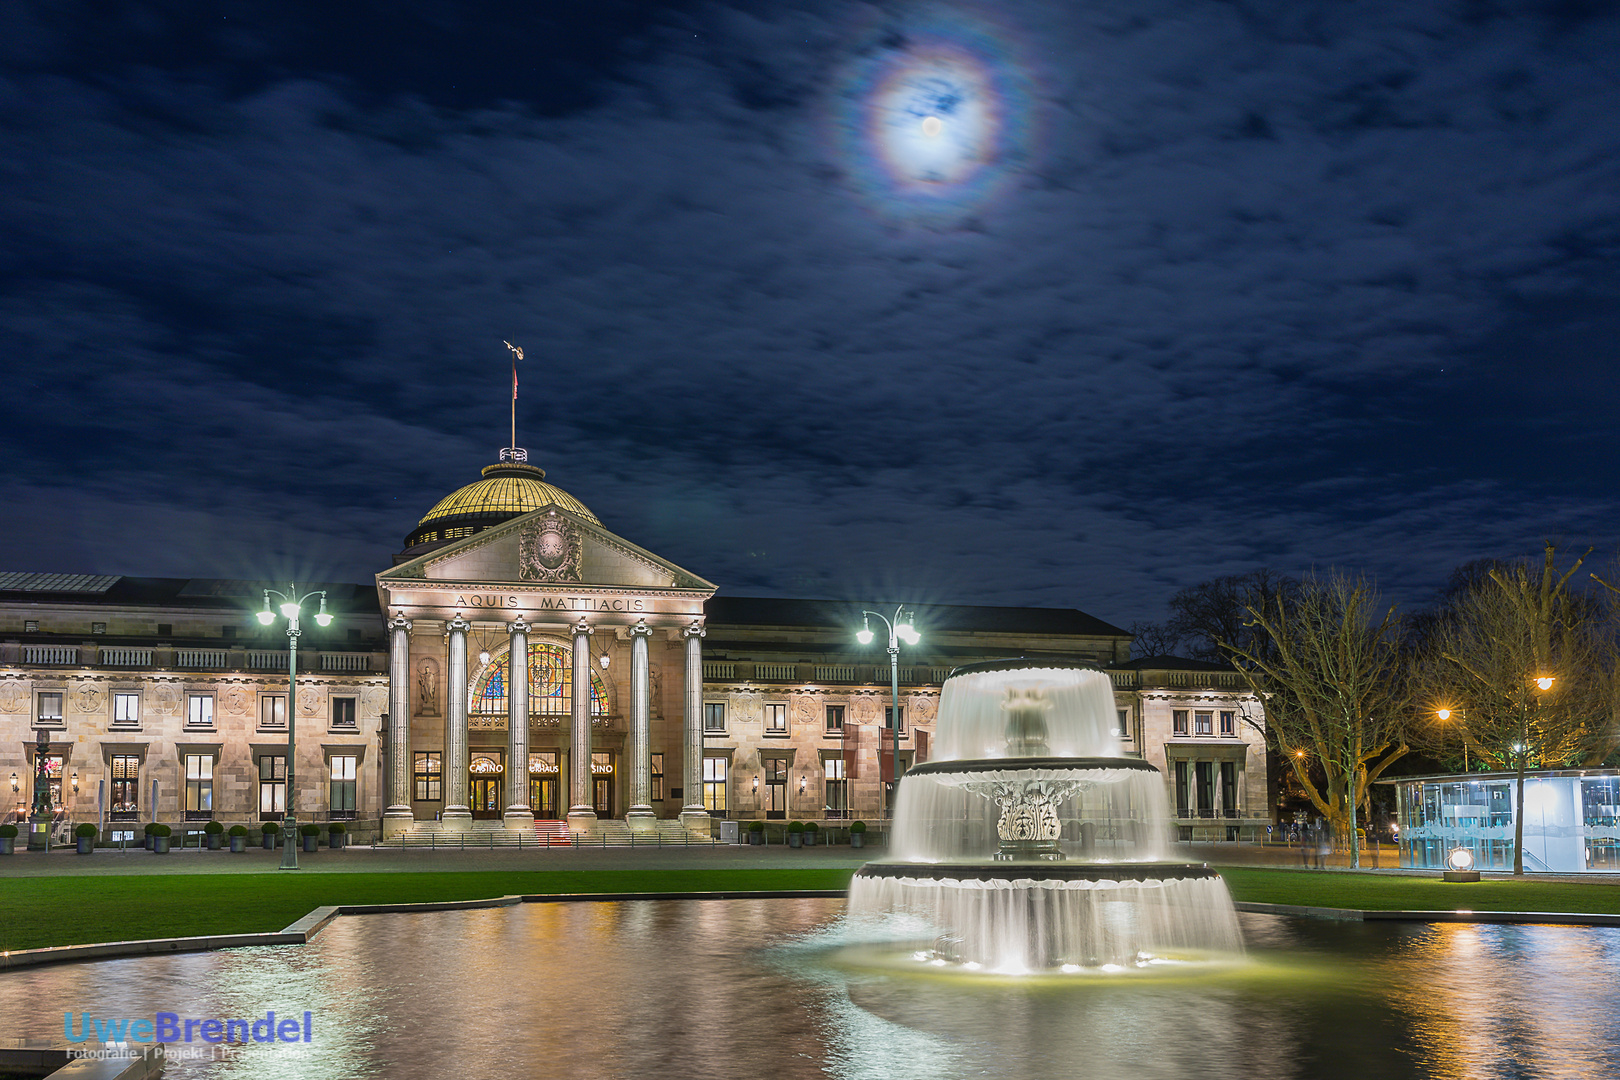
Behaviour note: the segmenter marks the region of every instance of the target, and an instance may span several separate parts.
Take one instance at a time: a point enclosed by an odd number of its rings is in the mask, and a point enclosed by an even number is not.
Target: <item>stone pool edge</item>
[[[846,897],[846,890],[726,890],[697,892],[619,892],[548,894],[513,894],[474,900],[320,906],[280,931],[94,943],[0,952],[0,971],[52,964],[206,951],[253,946],[307,944],[338,916],[479,909],[537,903],[663,900],[790,899],[795,898],[834,899]],[[1589,913],[1472,911],[1364,910],[1235,901],[1236,911],[1336,921],[1381,921],[1620,926],[1620,915]]]

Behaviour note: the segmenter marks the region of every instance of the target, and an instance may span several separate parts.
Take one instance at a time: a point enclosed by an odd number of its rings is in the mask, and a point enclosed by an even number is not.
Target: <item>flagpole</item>
[[[518,386],[518,380],[516,365],[523,355],[522,349],[502,340],[512,354],[512,391],[511,414],[511,439],[512,459],[516,461],[515,418],[515,409]]]

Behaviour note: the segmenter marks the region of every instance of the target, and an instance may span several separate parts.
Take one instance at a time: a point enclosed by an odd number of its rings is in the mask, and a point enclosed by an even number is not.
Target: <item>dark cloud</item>
[[[1613,547],[1620,163],[1620,19],[1606,5],[1118,2],[1084,6],[594,5],[563,17],[535,5],[286,8],[146,6],[100,20],[70,6],[13,9],[1,99],[0,346],[7,358],[4,563],[15,568],[254,576],[257,561],[360,578],[381,567],[420,514],[506,444],[506,337],[526,345],[518,440],[612,528],[738,593],[919,595],[931,600],[1077,605],[1120,622],[1152,617],[1175,587],[1251,567],[1366,566],[1400,595],[1425,595],[1456,562],[1522,550],[1544,535]],[[921,211],[848,152],[852,77],[958,24],[1028,87],[1028,144],[982,202]]]

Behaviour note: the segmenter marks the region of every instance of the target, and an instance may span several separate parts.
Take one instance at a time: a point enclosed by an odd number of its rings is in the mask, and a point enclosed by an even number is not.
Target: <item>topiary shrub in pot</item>
[[[246,826],[239,824],[230,827],[228,831],[229,839],[229,850],[233,853],[241,853],[245,852],[248,835],[248,830]]]
[[[309,823],[300,827],[299,831],[303,839],[302,848],[304,852],[315,852],[318,848],[320,828],[317,824]]]
[[[815,821],[804,822],[804,828],[803,841],[806,846],[815,846],[819,833],[819,826]]]
[[[15,847],[15,840],[18,834],[17,826],[13,824],[0,825],[0,855],[9,855],[14,853]]]
[[[346,826],[339,822],[333,822],[328,825],[328,848],[343,848],[346,844]]]
[[[147,827],[151,830],[153,844],[152,849],[154,853],[164,854],[169,852],[172,833],[172,828],[166,824],[156,823]]]
[[[852,847],[859,848],[864,846],[864,837],[867,830],[867,826],[865,822],[860,820],[856,820],[851,822],[849,827],[850,843]]]
[[[93,851],[99,832],[97,826],[91,823],[85,822],[75,827],[76,849],[78,854],[89,854]]]
[[[747,828],[749,845],[763,845],[765,841],[765,822],[761,820],[749,821]]]
[[[206,838],[207,848],[211,850],[220,850],[222,837],[225,831],[223,824],[216,820],[210,820],[205,825],[203,830]]]
[[[156,823],[148,823],[143,827],[144,844],[145,848],[150,851],[155,850],[156,827]]]
[[[804,821],[794,820],[788,823],[786,828],[788,845],[792,848],[799,848],[803,846]]]
[[[262,836],[262,845],[265,850],[275,850],[277,839],[280,832],[280,824],[275,821],[266,821],[261,824]]]

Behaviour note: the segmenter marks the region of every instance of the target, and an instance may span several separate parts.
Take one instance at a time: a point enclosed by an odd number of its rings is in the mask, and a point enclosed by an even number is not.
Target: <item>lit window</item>
[[[266,695],[261,698],[261,727],[286,727],[286,695]]]
[[[845,711],[846,707],[842,705],[827,705],[825,709],[825,731],[832,734],[842,734],[844,729]]]
[[[664,797],[664,754],[654,752],[651,756],[651,793],[650,797],[652,801],[662,801]]]
[[[415,800],[420,801],[442,801],[442,764],[440,755],[436,752],[419,752],[414,754]]]
[[[91,634],[103,635],[107,633],[107,624],[104,622],[93,622],[91,626]]]
[[[114,693],[114,705],[113,724],[118,725],[134,726],[139,724],[139,695],[135,693]]]
[[[357,787],[356,774],[357,757],[353,755],[334,755],[330,761],[330,793],[329,808],[333,818],[353,818],[356,808],[356,795]]]
[[[190,695],[188,699],[188,726],[197,727],[212,727],[214,720],[214,698],[210,695]]]
[[[1188,734],[1188,710],[1172,710],[1172,735],[1184,736]]]
[[[765,733],[771,735],[787,735],[787,704],[769,703],[764,706],[765,714]]]
[[[332,699],[332,724],[335,726],[352,727],[356,726],[356,699],[352,697],[338,697]]]
[[[39,622],[36,620],[25,620],[24,625],[24,633],[34,633],[39,631]]]
[[[260,820],[277,820],[285,815],[286,769],[286,757],[282,755],[262,755],[258,758],[259,774],[259,806]]]
[[[134,755],[112,755],[110,759],[111,782],[110,787],[110,812],[117,817],[138,814],[139,788],[138,778],[139,758]]]
[[[1195,723],[1195,734],[1201,736],[1208,736],[1213,734],[1213,711],[1196,711],[1194,715]]]
[[[59,691],[38,693],[37,699],[39,724],[61,724],[63,720],[63,705],[64,693]]]
[[[710,734],[724,734],[726,730],[726,704],[717,702],[710,702],[704,704],[704,732]]]
[[[186,755],[184,759],[186,780],[185,801],[184,808],[188,816],[209,816],[212,812],[212,785],[214,760],[211,755]]]
[[[825,789],[824,794],[824,808],[828,818],[841,818],[846,816],[848,810],[846,764],[842,757],[825,759],[823,763]]]
[[[712,813],[724,813],[727,808],[727,781],[728,759],[724,757],[704,757],[703,808]]]

